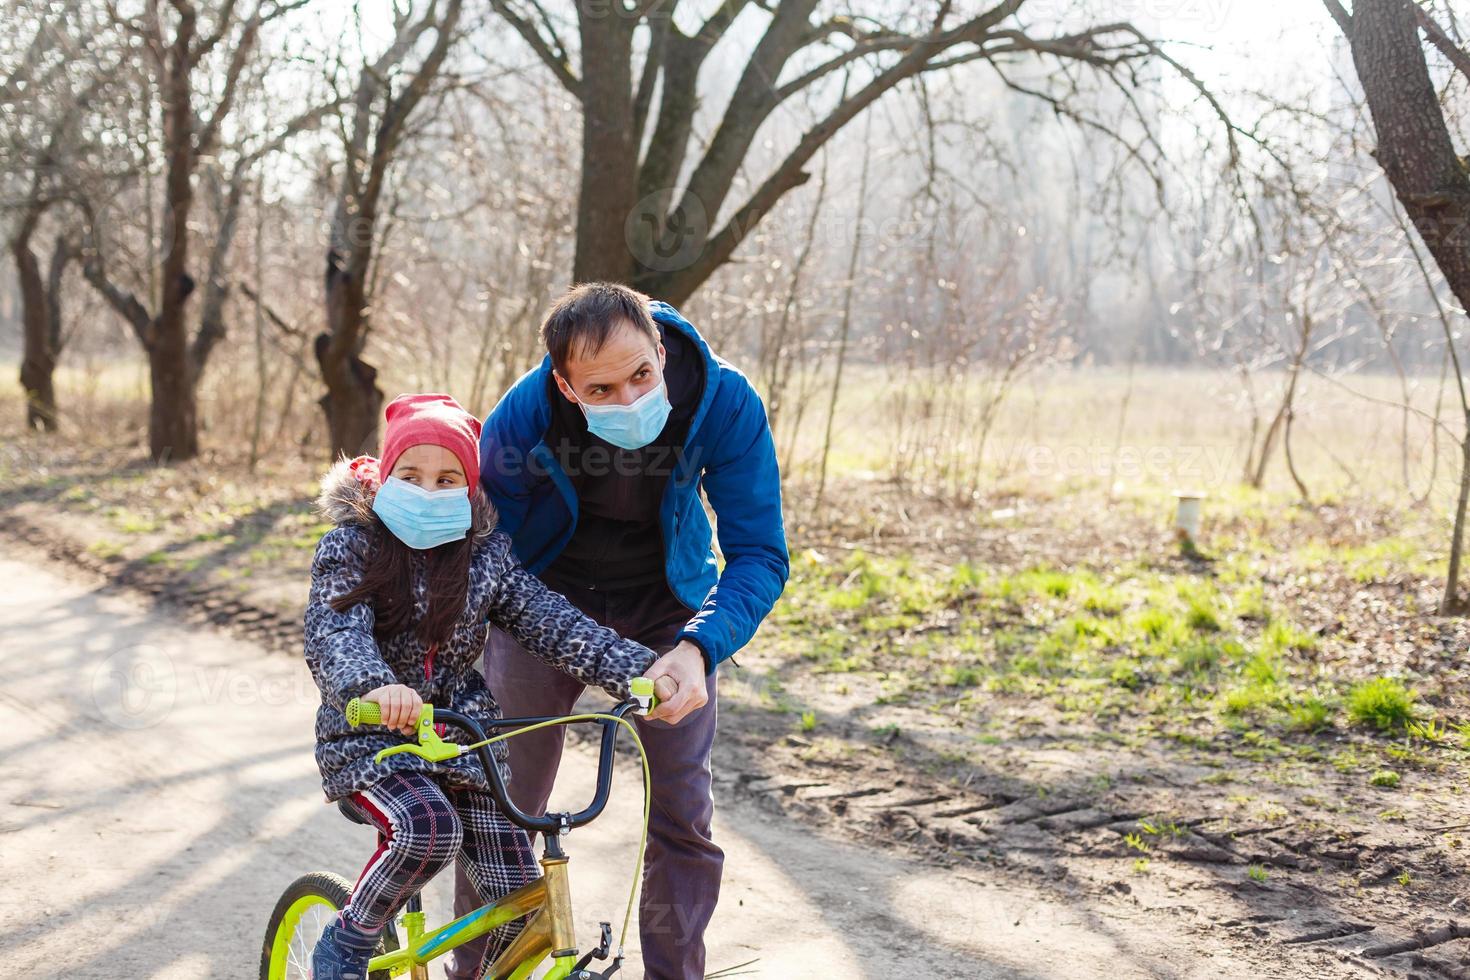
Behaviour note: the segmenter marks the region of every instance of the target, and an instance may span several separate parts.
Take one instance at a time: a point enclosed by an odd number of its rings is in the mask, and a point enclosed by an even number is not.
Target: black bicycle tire
[[[291,883],[278,900],[268,922],[262,949],[259,978],[269,980],[270,963],[276,933],[287,911],[301,898],[312,895],[328,899],[338,910],[345,906],[351,894],[351,885],[341,876],[328,872],[311,872],[300,877]],[[398,949],[399,945],[395,929],[391,921],[385,929],[374,954],[378,955]],[[388,971],[375,971],[369,975],[369,980],[390,980]]]

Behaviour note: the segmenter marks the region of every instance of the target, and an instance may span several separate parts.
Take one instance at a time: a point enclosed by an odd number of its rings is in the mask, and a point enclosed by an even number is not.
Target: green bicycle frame
[[[507,923],[525,917],[525,926],[485,974],[485,980],[525,980],[549,956],[554,963],[543,980],[567,980],[576,967],[577,957],[566,855],[560,847],[561,833],[573,826],[573,815],[562,814],[561,829],[540,827],[544,843],[540,878],[440,928],[426,933],[423,911],[408,912],[404,917],[404,946],[369,960],[369,972],[387,972],[392,978],[411,973],[413,980],[427,980],[426,963]],[[640,676],[629,681],[631,698],[612,714],[586,713],[538,720],[517,730],[467,746],[445,742],[436,734],[434,707],[425,703],[417,726],[418,744],[406,744],[382,750],[376,759],[405,751],[434,761],[456,757],[469,748],[479,748],[509,737],[553,725],[596,719],[619,724],[630,732],[639,750],[645,782],[644,809],[644,837],[639,841],[638,862],[642,865],[649,813],[647,757],[632,725],[622,715],[634,707],[645,716],[658,702],[651,680]],[[610,785],[613,744],[605,733],[599,768],[597,799],[582,816],[589,820],[601,812]],[[350,726],[381,723],[380,705],[354,698],[345,706],[345,716]],[[635,891],[630,890],[624,925],[624,938],[632,912]],[[504,798],[502,785],[495,798],[514,813],[518,812]],[[607,953],[607,938],[594,954],[601,958]],[[620,939],[616,963],[621,962],[622,948]],[[500,786],[497,772],[491,785]]]
[[[371,959],[368,971],[387,971],[390,976],[400,976],[472,940],[485,935],[504,924],[523,917],[529,917],[522,931],[485,974],[486,980],[524,980],[549,955],[554,964],[543,980],[566,980],[573,971],[577,957],[572,919],[566,856],[543,856],[540,860],[544,875],[536,880],[440,928],[425,934],[423,912],[405,915],[404,947]]]

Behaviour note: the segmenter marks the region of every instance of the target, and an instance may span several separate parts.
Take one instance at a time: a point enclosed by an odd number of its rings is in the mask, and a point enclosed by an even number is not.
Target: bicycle
[[[435,762],[476,751],[489,779],[491,795],[511,820],[528,832],[543,835],[542,877],[441,927],[428,929],[419,894],[409,897],[400,916],[405,944],[390,921],[369,964],[369,980],[383,980],[406,975],[412,980],[428,980],[428,962],[507,923],[526,918],[522,931],[489,968],[485,980],[525,980],[549,957],[552,964],[541,980],[607,980],[620,970],[647,838],[651,797],[648,765],[638,733],[626,714],[646,715],[657,702],[651,680],[636,677],[630,684],[631,697],[605,712],[589,712],[560,716],[497,719],[487,727],[514,729],[488,738],[475,719],[425,704],[417,726],[417,741],[380,750],[375,760],[407,751]],[[599,817],[609,797],[618,728],[627,728],[640,755],[644,779],[644,825],[617,954],[603,973],[588,969],[593,959],[606,960],[611,950],[611,923],[602,921],[598,946],[579,958],[573,929],[568,861],[561,839],[570,831]],[[489,745],[548,726],[594,722],[601,727],[598,776],[593,801],[581,811],[529,815],[511,801]],[[342,876],[314,871],[298,878],[285,890],[271,914],[262,951],[260,980],[307,980],[311,953],[325,926],[348,901],[352,887]],[[344,708],[349,725],[375,724],[382,720],[378,704],[354,699]],[[467,745],[443,741],[435,729],[437,722],[456,726],[477,740]]]

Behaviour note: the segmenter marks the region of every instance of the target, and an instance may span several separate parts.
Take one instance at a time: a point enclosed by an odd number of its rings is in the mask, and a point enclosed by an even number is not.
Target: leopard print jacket
[[[338,614],[330,600],[351,591],[361,580],[370,547],[374,485],[357,480],[343,460],[324,477],[318,508],[336,527],[322,537],[315,552],[305,621],[304,656],[323,697],[315,722],[316,758],[329,802],[368,788],[392,772],[414,771],[437,775],[445,784],[485,792],[488,781],[475,753],[437,764],[404,752],[375,763],[378,750],[412,740],[379,726],[353,729],[344,721],[345,702],[383,685],[398,683],[413,687],[427,703],[457,711],[484,723],[502,715],[476,664],[492,624],[507,632],[532,654],[587,684],[599,685],[618,700],[628,697],[628,680],[644,674],[656,656],[649,649],[595,623],[518,565],[509,537],[491,524],[473,543],[465,610],[448,641],[439,644],[432,657],[411,630],[380,642],[374,638],[374,610],[364,602]],[[416,612],[421,617],[427,610],[426,586],[421,572],[413,587]],[[506,743],[494,745],[502,776],[509,780]],[[444,739],[466,743],[468,735],[449,728]]]

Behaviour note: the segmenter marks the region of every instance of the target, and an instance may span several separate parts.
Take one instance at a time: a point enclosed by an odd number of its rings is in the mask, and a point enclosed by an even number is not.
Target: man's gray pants
[[[704,933],[718,900],[724,856],[711,837],[712,800],[710,755],[717,725],[716,673],[706,677],[708,704],[675,725],[637,720],[652,778],[652,807],[639,914],[641,948],[647,980],[701,980],[705,973]],[[505,632],[492,628],[485,648],[485,677],[506,717],[570,714],[585,685],[530,655]],[[570,590],[569,600],[591,618],[663,655],[693,614],[663,585],[619,591]],[[509,739],[510,795],[520,809],[537,814],[544,813],[562,754],[564,728],[557,726]],[[446,972],[450,980],[472,980],[483,938],[457,949]],[[473,888],[461,872],[457,874],[454,912],[458,918],[480,905]]]

